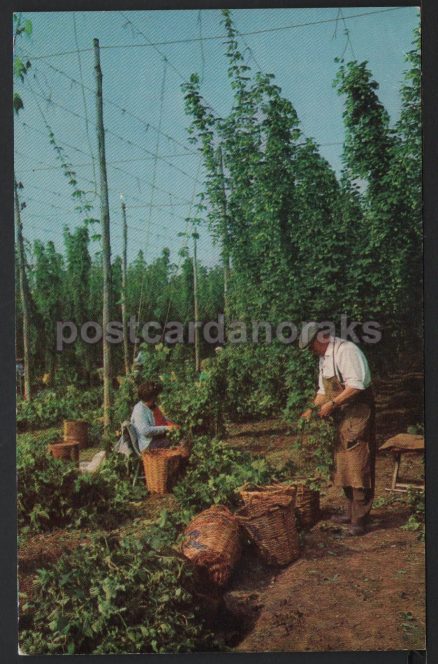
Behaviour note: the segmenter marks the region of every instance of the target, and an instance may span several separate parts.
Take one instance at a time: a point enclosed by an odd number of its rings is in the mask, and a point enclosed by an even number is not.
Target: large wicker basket
[[[238,492],[245,505],[253,501],[263,500],[267,497],[270,497],[278,495],[287,495],[292,497],[295,505],[295,501],[297,492],[297,487],[294,485],[282,483],[278,483],[260,486],[247,483],[238,489]]]
[[[267,491],[264,497],[250,501],[235,514],[246,531],[249,537],[256,545],[262,557],[268,564],[281,566],[286,565],[296,560],[300,555],[299,539],[294,509],[294,496],[283,494],[270,495]]]
[[[64,461],[72,461],[75,465],[79,467],[79,451],[80,447],[78,442],[68,441],[70,442],[61,442],[53,443],[48,445],[48,449],[51,455],[56,459],[60,459]]]
[[[240,556],[241,550],[239,522],[235,516],[225,506],[217,505],[211,507],[198,515],[191,521],[184,532],[182,548],[183,554],[197,566],[210,582],[218,586],[224,586],[228,581],[232,571]]]
[[[153,450],[147,450],[143,453],[142,457],[145,475],[146,485],[149,492],[164,495],[170,491],[175,480],[179,469],[182,462],[188,458],[189,452],[185,447],[181,446],[176,448],[161,448]]]
[[[299,526],[305,529],[313,527],[320,517],[320,495],[319,491],[309,488],[306,484],[306,480],[295,483],[297,489],[295,509],[298,517]]]
[[[81,420],[64,420],[64,442],[78,442],[81,450],[88,447],[88,435],[89,423],[85,421]]]

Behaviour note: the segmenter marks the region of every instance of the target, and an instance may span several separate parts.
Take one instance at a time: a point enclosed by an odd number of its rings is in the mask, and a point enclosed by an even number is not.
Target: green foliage
[[[24,105],[21,97],[18,92],[14,92],[13,95],[13,105],[14,111],[17,115],[24,107]]]
[[[184,509],[191,510],[195,513],[207,508],[213,504],[224,504],[230,506],[237,503],[236,489],[248,481],[257,484],[265,484],[277,480],[281,480],[291,476],[293,469],[291,465],[280,471],[271,467],[264,458],[254,458],[248,453],[235,450],[219,440],[202,437],[196,439],[184,478],[176,485],[173,492],[180,506]]]
[[[205,625],[193,591],[193,578],[188,564],[174,555],[161,555],[149,548],[147,541],[135,538],[111,539],[96,536],[89,544],[63,556],[57,563],[39,572],[33,600],[23,606],[23,628],[20,635],[20,645],[25,654],[79,654],[152,653],[204,651],[218,647]]]
[[[297,410],[299,404],[304,404],[314,389],[314,361],[309,354],[303,354],[294,347],[275,342],[271,344],[244,344],[226,347],[219,357],[217,363],[224,376],[225,389],[223,395],[225,413],[232,421],[248,418],[261,418],[278,414],[286,407],[285,415]]]
[[[63,437],[63,433],[61,427],[52,427],[42,431],[17,434],[17,446],[25,444],[32,446],[47,446],[48,444],[60,441]]]
[[[418,423],[414,425],[412,425],[407,427],[407,433],[414,435],[424,435],[424,423]]]
[[[211,365],[200,374],[196,373],[192,359],[184,346],[168,346],[160,343],[154,346],[142,344],[141,349],[142,366],[124,381],[116,396],[114,409],[116,416],[116,421],[120,422],[129,417],[133,407],[137,400],[136,385],[147,380],[156,380],[161,382],[163,388],[161,403],[167,416],[182,426],[184,432],[190,436],[204,434],[219,435],[223,430],[222,400],[224,396],[223,376],[212,357],[209,361]]]
[[[29,275],[36,311],[41,322],[38,328],[38,343],[34,355],[35,363],[39,362],[40,368],[46,368],[50,374],[54,374],[56,359],[56,328],[54,321],[62,320],[63,300],[65,296],[63,285],[63,257],[55,249],[53,242],[49,241],[46,245],[37,240],[34,244],[33,250],[34,262],[33,268]]]
[[[93,206],[89,199],[87,192],[79,188],[77,176],[71,163],[65,153],[64,149],[58,142],[52,129],[45,119],[46,128],[49,138],[49,142],[52,146],[55,152],[58,161],[65,177],[72,190],[72,198],[75,205],[75,210],[84,216],[84,222],[85,226],[99,223],[99,219],[92,218],[89,216]]]
[[[315,476],[329,480],[333,465],[333,456],[336,431],[333,422],[328,419],[321,419],[316,413],[308,420],[301,418],[297,425],[299,436],[296,444],[298,449],[302,451],[304,461],[312,471]]]
[[[148,542],[152,548],[159,550],[166,546],[175,546],[180,540],[183,530],[195,515],[215,504],[222,504],[232,508],[237,506],[240,500],[236,490],[244,484],[264,485],[277,481],[284,481],[293,478],[295,468],[290,461],[281,470],[275,469],[263,458],[254,458],[248,453],[236,450],[217,439],[206,436],[195,438],[191,456],[183,477],[173,489],[173,493],[178,502],[178,509],[171,512],[163,510],[158,521],[147,530]]]
[[[37,394],[32,401],[18,400],[17,405],[17,426],[19,430],[44,428],[61,424],[63,419],[83,419],[94,422],[101,414],[102,391],[100,387],[82,391],[73,385],[64,388],[46,389]]]
[[[373,80],[366,61],[361,63],[354,61],[341,65],[333,85],[337,86],[339,94],[346,95],[345,109],[343,114],[346,132],[344,152],[344,158],[354,176],[368,180],[372,188],[379,188],[382,184],[382,179],[389,165],[390,151],[393,143],[389,128],[389,116],[379,99],[376,92],[380,86]]]
[[[100,471],[94,474],[79,474],[74,464],[52,458],[47,449],[47,442],[54,442],[53,437],[37,440],[22,440],[17,449],[18,492],[17,497],[18,521],[20,530],[41,531],[61,527],[87,527],[100,525],[113,526],[130,512],[128,502],[132,497],[132,491],[123,461],[114,455],[107,459]]]
[[[184,375],[164,376],[164,390],[162,400],[166,413],[171,420],[181,424],[184,432],[191,436],[203,434],[220,435],[223,431],[223,410],[222,405],[223,393],[221,389],[222,377],[218,368],[214,367],[199,377],[195,375],[190,367]]]
[[[409,507],[411,511],[411,514],[407,522],[403,527],[406,530],[417,532],[419,539],[424,540],[425,534],[425,497],[423,491],[410,488],[407,495]]]
[[[288,419],[292,420],[298,416],[314,389],[315,373],[314,361],[309,353],[303,353],[293,347],[278,343],[266,344],[248,344],[228,345],[216,356],[203,360],[201,374],[196,374],[192,362],[181,357],[179,348],[170,348],[160,344],[154,347],[142,345],[142,356],[143,366],[137,376],[133,374],[124,379],[120,388],[116,394],[114,407],[115,421],[119,423],[128,418],[137,399],[136,391],[138,383],[144,380],[160,380],[163,386],[161,402],[168,417],[183,426],[183,432],[191,436],[203,435],[220,436],[224,430],[224,422],[267,417],[281,413]]]
[[[118,428],[124,420],[129,420],[134,406],[138,402],[137,391],[137,383],[140,381],[136,381],[134,375],[129,375],[123,379],[123,382],[115,394],[114,402],[112,410],[112,420]]]
[[[349,204],[349,189],[339,187],[334,171],[320,155],[314,142],[310,140],[303,141],[297,114],[291,102],[283,97],[271,74],[252,74],[239,49],[236,32],[229,10],[223,10],[223,22],[227,32],[226,51],[230,84],[234,94],[233,109],[226,118],[215,117],[201,95],[199,78],[195,73],[183,87],[187,113],[193,118],[189,133],[202,155],[207,174],[206,193],[209,203],[208,220],[211,231],[221,244],[224,263],[231,258],[232,267],[228,286],[230,312],[239,319],[278,320],[332,316],[339,311],[337,307],[341,297],[347,302],[347,284],[340,283],[336,255],[343,254],[343,263],[351,248],[346,241],[344,223],[339,223],[341,207]]]
[[[31,36],[33,27],[31,19],[23,19],[22,14],[13,13],[14,33],[14,53],[18,37],[22,35],[29,37]],[[20,56],[14,56],[13,67],[14,78],[20,80],[18,81],[23,82],[31,67],[31,62],[28,60],[24,61]],[[13,106],[14,112],[18,115],[19,111],[24,108],[22,97],[18,92],[14,90],[13,97]]]
[[[416,30],[414,48],[406,57],[410,67],[406,74],[401,90],[402,107],[400,118],[394,128],[390,128],[388,115],[377,95],[378,85],[365,63],[352,62],[341,66],[335,84],[345,97],[344,118],[346,137],[344,160],[349,178],[362,178],[366,187],[362,200],[363,217],[360,224],[353,228],[350,240],[357,249],[354,262],[348,266],[351,277],[361,284],[366,276],[366,287],[357,292],[362,318],[379,320],[386,332],[387,344],[381,345],[381,353],[388,352],[389,343],[393,353],[396,342],[398,352],[417,343],[422,335],[422,273],[421,158],[421,100],[420,89],[421,79],[419,35]],[[404,334],[395,334],[402,329]]]

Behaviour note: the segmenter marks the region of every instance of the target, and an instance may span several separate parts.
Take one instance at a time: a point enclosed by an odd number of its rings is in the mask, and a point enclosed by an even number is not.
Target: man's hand
[[[319,411],[318,410],[318,415],[322,418],[327,417],[331,415],[335,408],[333,401],[328,401],[322,405]]]
[[[312,410],[313,409],[309,408],[300,415],[300,420],[301,418],[308,421],[311,418],[312,414]]]
[[[179,429],[180,429],[180,425],[173,423],[169,425],[168,424],[168,428],[172,430]]]

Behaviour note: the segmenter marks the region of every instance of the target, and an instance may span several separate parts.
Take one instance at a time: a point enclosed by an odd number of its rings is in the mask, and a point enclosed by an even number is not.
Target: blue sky
[[[142,249],[149,261],[159,255],[164,245],[170,248],[173,261],[184,241],[178,234],[186,229],[185,222],[197,193],[202,190],[202,167],[186,132],[189,120],[185,114],[181,84],[193,71],[202,75],[202,93],[219,115],[228,113],[232,100],[222,39],[167,44],[163,43],[224,35],[219,10],[46,12],[25,14],[33,22],[33,36],[19,38],[18,53],[27,54],[33,64],[24,86],[17,84],[25,105],[15,122],[16,174],[24,186],[23,197],[27,204],[22,216],[26,239],[53,240],[62,251],[62,229],[67,224],[72,228],[81,223],[81,216],[75,211],[70,189],[49,143],[45,122],[49,124],[78,176],[80,185],[95,206],[94,216],[100,216],[94,173],[97,177],[94,80],[92,43],[94,36],[100,39],[105,106],[104,111],[111,217],[112,249],[114,256],[121,251],[120,192],[125,196],[128,214],[130,260]],[[373,7],[342,8],[343,21],[337,8],[311,9],[260,9],[232,11],[236,26],[244,34],[242,44],[248,64],[254,69],[274,74],[283,94],[295,105],[304,135],[313,137],[320,145],[320,151],[339,173],[343,141],[342,100],[331,85],[338,67],[334,60],[344,52],[347,59],[367,60],[380,87],[379,94],[394,124],[400,111],[399,90],[405,65],[404,56],[411,47],[413,30],[419,20],[418,9],[406,7],[388,11]],[[206,227],[201,229],[199,252],[201,261],[212,266],[220,254],[211,241]],[[350,42],[346,39],[344,27],[348,26]]]

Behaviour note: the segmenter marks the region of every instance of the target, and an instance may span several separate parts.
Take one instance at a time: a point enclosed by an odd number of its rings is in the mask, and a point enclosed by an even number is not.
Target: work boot
[[[338,524],[348,524],[352,521],[350,517],[346,515],[341,515],[335,514],[330,517],[331,521]]]
[[[348,535],[353,536],[359,536],[365,534],[366,530],[363,526],[359,525],[352,525],[348,530]]]

